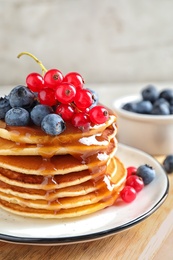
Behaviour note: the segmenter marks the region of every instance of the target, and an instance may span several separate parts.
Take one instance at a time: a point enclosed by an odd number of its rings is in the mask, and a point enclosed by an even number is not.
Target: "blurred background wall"
[[[19,52],[26,51],[31,52],[41,60],[47,68],[58,68],[65,74],[70,71],[77,71],[81,73],[87,83],[102,83],[168,81],[173,81],[173,0],[58,0],[44,0],[40,1],[32,0],[0,0],[0,85],[20,84],[24,83],[26,75],[31,72],[36,71],[40,72],[39,66],[27,56],[16,59]]]

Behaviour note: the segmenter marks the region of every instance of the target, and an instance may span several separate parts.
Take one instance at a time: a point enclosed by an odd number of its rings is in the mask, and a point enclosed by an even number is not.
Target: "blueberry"
[[[53,111],[52,107],[46,105],[38,104],[40,105],[36,105],[31,111],[30,116],[32,120],[35,125],[40,126],[42,121],[45,116],[51,113],[53,113]]]
[[[155,177],[155,170],[150,166],[146,164],[144,165],[142,165],[137,168],[137,173],[136,171],[137,176],[141,177],[143,179],[144,185],[146,185],[150,183]]]
[[[4,119],[5,117],[6,112],[10,109],[11,109],[11,106],[10,105],[8,96],[4,96],[6,97],[1,97],[0,100],[0,119]]]
[[[90,109],[98,104],[99,98],[97,93],[93,90],[89,88],[86,89],[90,91],[92,95],[93,103],[90,107]]]
[[[154,105],[152,110],[151,113],[153,115],[168,115],[170,114],[170,110],[169,105],[168,105],[165,103],[160,103],[162,104]]]
[[[155,86],[151,85],[148,85],[147,87],[143,89],[141,93],[142,95],[143,100],[146,100],[152,102],[152,103],[156,101],[159,95],[159,93]]]
[[[171,102],[173,99],[173,89],[166,89],[162,91],[159,96],[160,98],[164,98],[165,99],[169,102]]]
[[[170,105],[173,105],[173,98],[171,98],[169,102]]]
[[[123,109],[130,112],[136,112],[136,102],[129,102],[125,104],[122,106],[122,110]]]
[[[173,105],[170,105],[170,113],[172,116],[173,112]]]
[[[167,104],[168,107],[169,105],[169,103],[166,99],[162,98],[158,98],[154,103],[153,105],[155,106],[165,103],[163,104]]]
[[[27,87],[20,85],[12,89],[9,95],[9,100],[11,107],[21,107],[26,108],[30,107],[33,103],[35,99],[35,97],[34,93],[27,88]]]
[[[10,108],[12,109],[8,110],[5,116],[5,121],[7,125],[14,126],[25,126],[29,124],[30,116],[29,117],[29,112],[23,108]]]
[[[41,127],[43,131],[50,135],[58,135],[64,131],[66,127],[65,124],[65,123],[61,117],[59,115],[55,114],[49,114],[47,115],[46,115],[43,119],[41,123]]]
[[[173,155],[169,155],[164,159],[163,164],[163,166],[166,172],[169,173],[173,173]]]
[[[152,110],[153,106],[151,102],[149,101],[140,101],[136,103],[136,111],[137,113],[146,114],[150,114]]]

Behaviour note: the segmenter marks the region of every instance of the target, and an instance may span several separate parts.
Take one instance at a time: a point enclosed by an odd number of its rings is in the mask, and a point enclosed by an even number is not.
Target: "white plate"
[[[0,210],[0,240],[16,243],[36,244],[43,245],[51,245],[76,243],[94,240],[117,233],[131,227],[144,219],[153,213],[163,202],[167,196],[169,187],[169,184],[167,176],[159,163],[152,157],[142,151],[119,144],[117,155],[124,163],[126,167],[131,166],[138,166],[142,164],[150,164],[156,171],[156,178],[138,194],[136,200],[129,204],[118,203],[118,205],[110,207],[88,216],[67,220],[52,220],[36,219],[21,217],[5,212],[7,211]]]

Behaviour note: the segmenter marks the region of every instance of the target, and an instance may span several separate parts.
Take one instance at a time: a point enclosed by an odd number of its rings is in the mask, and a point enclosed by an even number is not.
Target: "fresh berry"
[[[160,98],[164,98],[165,99],[169,102],[171,102],[171,101],[173,98],[173,89],[166,89],[162,91],[161,92],[159,96]]]
[[[40,103],[45,105],[52,106],[56,105],[57,101],[55,98],[55,91],[53,89],[49,88],[45,88],[38,93],[38,97],[40,101]]]
[[[170,113],[170,109],[166,102],[165,103],[161,103],[157,105],[154,105],[151,111],[151,114],[154,115],[169,115]]]
[[[38,126],[41,126],[41,123],[44,117],[49,114],[52,113],[53,113],[53,111],[52,107],[46,105],[38,104],[40,105],[36,105],[32,110],[31,109],[30,116],[34,124]]]
[[[71,120],[74,113],[74,110],[72,106],[67,104],[61,104],[57,106],[55,112],[62,117],[64,121],[68,121]]]
[[[146,87],[141,91],[143,92],[141,92],[143,100],[150,101],[152,103],[156,101],[159,95],[159,93],[155,86],[151,85],[150,85]]]
[[[91,92],[93,101],[92,106],[91,104],[90,109],[98,104],[99,98],[97,93],[93,90],[89,88],[86,89],[89,90]]]
[[[14,126],[25,126],[29,124],[30,117],[29,116],[29,112],[23,108],[19,107],[15,108],[11,108],[10,110],[8,110],[5,116],[5,121],[7,125]]]
[[[155,177],[155,169],[154,171],[153,167],[150,166],[146,164],[144,165],[142,165],[137,168],[137,171],[136,175],[142,178],[144,183],[144,185],[146,185],[153,181]]]
[[[82,131],[86,131],[88,130],[90,126],[90,122],[88,117],[85,113],[81,112],[77,112],[79,113],[75,113],[72,118],[71,121],[73,125],[74,126],[82,130]]]
[[[7,96],[3,97],[0,97],[0,119],[4,119],[5,117],[6,112],[10,109],[11,109],[11,107],[9,101],[9,97]]]
[[[170,105],[170,113],[172,116],[173,112],[173,105]]]
[[[55,98],[60,102],[63,104],[67,104],[72,102],[73,100],[74,102],[74,98],[76,94],[76,90],[74,86],[70,84],[65,82],[66,83],[61,83],[56,89],[55,94]]]
[[[143,179],[136,175],[132,175],[128,177],[127,176],[126,185],[129,186],[133,187],[136,191],[137,192],[141,191],[143,189],[144,185]]]
[[[97,105],[99,106],[94,106],[89,112],[89,116],[92,123],[97,124],[101,124],[105,123],[108,119],[109,115],[108,111],[105,107],[101,106]]]
[[[162,98],[158,98],[154,103],[153,105],[156,106],[158,106],[162,104],[167,104],[165,105],[169,106],[169,103],[166,99]]]
[[[34,92],[38,92],[42,89],[44,85],[44,81],[42,76],[39,74],[34,72],[34,73],[29,74],[26,79],[26,83],[29,89],[33,91]]]
[[[91,92],[89,90],[85,89],[78,89],[76,93],[76,95],[74,101],[74,102],[78,109],[83,110],[84,110],[92,105],[93,101]]]
[[[76,90],[77,89],[83,88],[84,80],[80,74],[76,72],[71,72],[66,75],[65,76],[63,80],[63,82],[66,82],[75,86]]]
[[[65,123],[62,118],[58,115],[53,113],[54,114],[49,114],[44,117],[41,123],[41,127],[44,132],[50,135],[54,135],[53,136],[61,134],[65,129],[66,128]]]
[[[168,174],[171,173],[173,173],[173,155],[169,155],[164,159],[163,164],[163,166],[165,170]]]
[[[129,203],[135,200],[136,196],[136,191],[133,187],[129,186],[125,186],[123,189],[122,191],[121,189],[120,196],[124,202]]]
[[[153,106],[151,102],[147,100],[143,100],[145,101],[140,101],[136,103],[136,112],[142,114],[150,114],[152,110]]]
[[[122,110],[123,109],[130,112],[135,112],[136,114],[136,102],[129,102],[125,104],[122,106]]]
[[[61,73],[62,72],[56,69],[51,69],[47,71],[44,76],[44,83],[45,87],[53,88],[54,90],[63,80],[63,74]]]
[[[12,89],[9,95],[9,102],[12,108],[13,107],[21,107],[26,108],[32,106],[33,103],[35,99],[35,97],[34,93],[27,88],[27,87],[20,85]]]
[[[133,166],[129,166],[128,168],[127,166],[127,177],[132,176],[130,175],[135,175],[137,171],[137,168]]]

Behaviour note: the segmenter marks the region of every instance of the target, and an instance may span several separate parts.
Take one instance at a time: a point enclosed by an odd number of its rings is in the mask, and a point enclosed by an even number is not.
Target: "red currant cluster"
[[[75,72],[71,72],[64,76],[63,76],[62,72],[56,69],[51,69],[47,71],[44,76],[34,72],[28,75],[26,79],[26,83],[29,89],[33,91],[38,93],[38,98],[40,103],[46,105],[50,106],[55,107],[55,113],[61,116],[64,121],[70,121],[76,127],[80,128],[84,130],[88,129],[91,124],[101,124],[106,122],[109,115],[107,110],[104,106],[98,105],[92,106],[94,102],[93,95],[91,91],[84,88],[84,81],[82,77],[79,73]]]
[[[120,195],[123,201],[126,201],[124,202],[129,203],[136,199],[137,192],[138,192],[142,190],[144,186],[144,182],[142,178],[136,175],[137,171],[137,168],[133,166],[131,166],[127,168],[127,177],[125,186],[121,192],[120,191]]]

